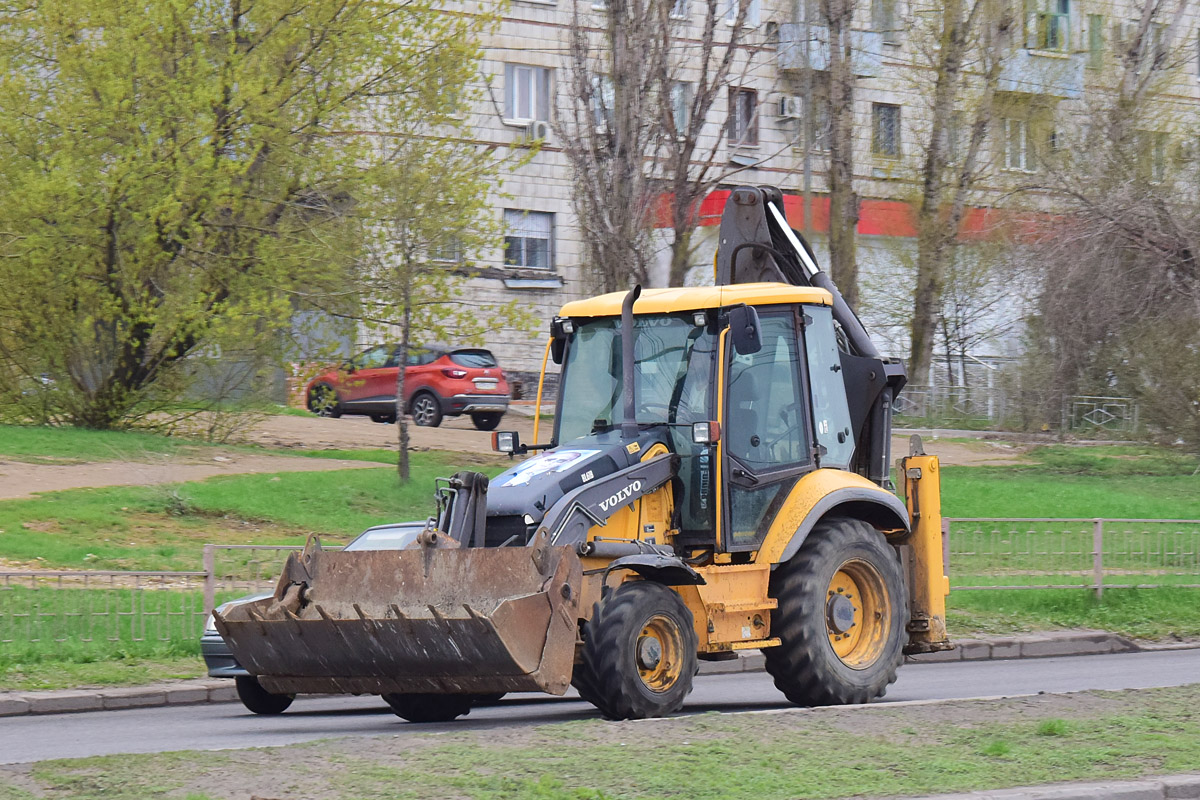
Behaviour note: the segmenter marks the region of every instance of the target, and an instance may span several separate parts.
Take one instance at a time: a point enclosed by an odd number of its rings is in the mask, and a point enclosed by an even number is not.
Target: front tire
[[[321,417],[336,418],[341,417],[342,411],[336,390],[328,384],[320,383],[312,387],[308,392],[307,403],[308,409],[313,413]]]
[[[883,695],[896,677],[905,637],[906,599],[899,559],[880,533],[861,520],[834,517],[817,524],[794,557],[777,568],[771,578],[771,594],[779,603],[772,615],[772,633],[783,641],[780,646],[764,649],[765,666],[780,691],[794,704],[805,706],[864,703]]]
[[[471,414],[471,418],[474,426],[477,430],[484,431],[491,431],[497,428],[504,414],[497,412],[480,412]]]
[[[447,722],[469,713],[472,703],[472,695],[444,694],[408,694],[393,693],[381,695],[396,715],[410,722],[417,723]]]
[[[692,614],[679,595],[666,586],[648,581],[625,582],[597,605],[593,619],[586,625],[583,663],[577,667],[573,682],[583,698],[594,704],[606,718],[618,720],[666,716],[679,710],[690,691],[697,668],[697,641]]]
[[[277,715],[283,713],[293,702],[295,695],[291,694],[273,694],[266,691],[254,676],[237,676],[235,680],[236,689],[239,699],[248,710],[258,715]]]
[[[439,401],[436,397],[428,392],[420,392],[411,402],[411,415],[414,422],[419,426],[436,427],[440,425],[443,417]]]

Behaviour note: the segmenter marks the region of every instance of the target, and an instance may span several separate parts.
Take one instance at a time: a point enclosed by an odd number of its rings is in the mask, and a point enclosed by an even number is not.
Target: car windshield
[[[642,424],[663,423],[687,424],[712,418],[709,408],[715,347],[715,338],[705,325],[696,325],[692,313],[684,315],[643,315],[635,318],[635,343],[636,421]],[[592,321],[579,326],[570,340],[560,392],[565,399],[559,415],[558,442],[564,443],[588,434],[598,422],[604,426],[620,424],[623,420],[620,319],[611,318]]]
[[[452,362],[460,366],[478,368],[488,368],[497,366],[496,360],[492,353],[486,350],[459,350],[451,353],[449,357]]]
[[[347,551],[396,550],[402,549],[415,540],[422,530],[424,525],[411,525],[381,528],[369,530],[361,534],[343,549]]]

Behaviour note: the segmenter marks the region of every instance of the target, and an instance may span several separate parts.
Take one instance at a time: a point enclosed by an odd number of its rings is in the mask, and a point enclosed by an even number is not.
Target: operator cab
[[[801,293],[794,287],[758,285],[688,290],[648,290],[635,308],[633,323],[635,421],[640,435],[654,431],[680,460],[675,487],[677,548],[717,548],[747,555],[759,547],[777,508],[800,477],[821,466],[847,468],[853,460],[855,446],[832,313],[826,292],[805,288],[797,303],[752,305],[737,302],[757,293]],[[618,304],[624,293],[568,305],[554,324],[560,341],[555,348],[562,370],[551,447],[577,446],[578,441],[620,428],[624,419],[621,317],[601,314]],[[655,307],[684,305],[691,293],[699,300],[727,301],[715,307],[654,311]],[[747,345],[730,317],[754,318],[757,336]]]

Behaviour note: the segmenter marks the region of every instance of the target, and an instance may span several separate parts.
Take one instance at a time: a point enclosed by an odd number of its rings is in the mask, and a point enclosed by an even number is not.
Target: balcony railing
[[[796,71],[808,69],[823,71],[829,69],[829,31],[825,26],[807,25],[807,38],[804,23],[786,23],[779,26],[779,44],[777,53],[778,67],[781,71]],[[852,55],[851,61],[855,74],[860,77],[874,77],[880,74],[884,35],[880,32],[855,30],[851,34]]]
[[[1087,53],[1070,54],[1058,51],[1020,48],[1012,52],[1005,60],[997,88],[1001,91],[1074,99],[1081,97],[1084,90],[1084,78],[1087,61]]]

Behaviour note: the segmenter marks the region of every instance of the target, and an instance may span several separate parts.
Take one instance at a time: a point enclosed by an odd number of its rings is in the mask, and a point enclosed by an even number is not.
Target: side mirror
[[[759,352],[762,347],[760,321],[756,310],[753,306],[741,305],[731,309],[729,313],[729,321],[730,335],[734,349],[738,354],[747,355]]]
[[[494,451],[504,453],[511,455],[524,452],[519,439],[519,435],[517,431],[497,431],[492,434],[492,447]]]
[[[566,340],[574,331],[574,320],[555,317],[551,325],[551,358],[555,364],[562,365],[564,356]]]

